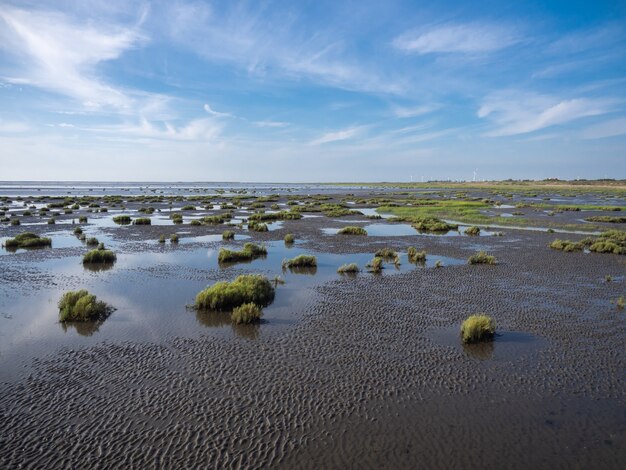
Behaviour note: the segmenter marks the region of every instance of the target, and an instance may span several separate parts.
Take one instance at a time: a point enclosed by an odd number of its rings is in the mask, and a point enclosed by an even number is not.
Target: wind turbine
[[[478,169],[476,168],[473,172],[473,182],[476,182],[476,178]]]

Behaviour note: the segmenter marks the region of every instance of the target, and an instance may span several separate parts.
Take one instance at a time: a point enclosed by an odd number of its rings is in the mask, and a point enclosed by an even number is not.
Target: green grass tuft
[[[472,315],[463,322],[461,326],[461,335],[464,343],[474,343],[491,340],[494,338],[496,325],[494,320],[489,316],[482,314]]]
[[[235,237],[235,232],[230,230],[227,230],[222,233],[222,239],[225,240],[233,240]]]
[[[267,250],[265,246],[259,245],[250,242],[246,243],[241,251],[237,251],[221,248],[218,255],[218,262],[222,263],[244,261],[249,261],[267,255]]]
[[[283,268],[310,268],[317,267],[317,257],[310,255],[300,255],[291,259],[287,259],[283,260],[282,265]]]
[[[131,222],[135,225],[151,225],[151,219],[149,218],[138,218],[132,221],[134,222]]]
[[[256,275],[240,275],[233,281],[229,283],[224,281],[216,283],[197,294],[195,302],[196,308],[202,309],[222,311],[231,310],[244,304],[251,302],[261,307],[268,305],[273,301],[275,293],[274,288],[266,277],[254,274]]]
[[[622,216],[592,216],[587,218],[584,220],[591,222],[614,223],[626,223],[626,217]]]
[[[337,269],[338,274],[355,274],[361,271],[360,270],[360,269],[356,263],[352,263],[348,264],[344,264]]]
[[[88,252],[83,256],[83,264],[101,264],[112,263],[116,261],[116,255],[113,251],[99,248]]]
[[[422,263],[426,261],[426,251],[419,251],[414,247],[409,247],[407,251],[409,262],[414,263]]]
[[[107,316],[111,309],[103,301],[98,301],[95,295],[90,294],[84,289],[79,291],[69,291],[64,294],[58,303],[59,311],[59,319],[61,322],[72,321],[91,321],[103,318]]]
[[[231,319],[234,323],[239,324],[248,324],[260,321],[262,314],[262,310],[254,303],[250,302],[234,308],[231,314]]]
[[[396,251],[390,248],[385,248],[379,249],[375,254],[376,257],[380,257],[384,259],[393,259],[397,257],[398,255]]]
[[[363,228],[362,227],[350,226],[346,226],[339,230],[337,234],[346,235],[367,235],[367,231]]]
[[[417,217],[412,220],[412,227],[421,232],[447,232],[451,230],[456,230],[458,227],[458,225],[452,224],[447,223],[437,218],[433,217]]]
[[[114,223],[121,225],[127,225],[131,223],[131,217],[127,215],[118,215],[120,216],[116,216],[112,219]]]
[[[481,230],[480,229],[480,228],[476,226],[473,226],[466,228],[464,232],[466,235],[475,236],[479,235]]]
[[[5,242],[5,247],[14,249],[21,248],[51,247],[52,243],[50,238],[41,237],[33,233],[27,232],[15,236],[15,238],[9,239]]]
[[[374,257],[366,266],[370,272],[376,273],[380,273],[384,267],[384,262],[382,258],[378,257]]]
[[[487,264],[492,265],[496,264],[496,258],[493,256],[488,254],[483,251],[479,251],[479,252],[471,256],[468,260],[468,264]]]
[[[284,243],[287,244],[293,244],[295,241],[295,237],[293,234],[289,233],[285,235],[284,239]]]

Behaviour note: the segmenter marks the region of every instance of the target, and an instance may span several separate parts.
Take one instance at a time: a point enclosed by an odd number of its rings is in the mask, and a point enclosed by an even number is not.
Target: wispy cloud
[[[124,109],[131,106],[131,98],[119,89],[104,82],[97,74],[95,68],[100,63],[116,59],[125,51],[134,47],[144,39],[140,33],[133,28],[81,22],[61,13],[55,12],[31,10],[27,11],[4,6],[0,11],[0,46],[7,52],[13,55],[22,66],[15,69],[15,75],[4,79],[9,82],[36,86],[77,99],[88,108],[107,106]]]
[[[234,117],[233,115],[229,113],[219,112],[212,109],[209,104],[204,104],[203,109],[209,114],[218,117]]]
[[[344,36],[331,29],[310,29],[306,15],[296,13],[296,9],[277,9],[249,4],[244,9],[240,4],[226,2],[214,8],[203,4],[176,4],[168,16],[169,33],[173,39],[209,61],[233,64],[255,76],[298,80],[305,79],[315,83],[351,90],[384,93],[401,93],[405,86],[396,78],[387,75],[380,68],[364,65],[364,61],[350,53]]]
[[[515,91],[506,91],[492,94],[485,99],[477,114],[481,118],[487,118],[494,124],[495,128],[485,134],[489,136],[504,136],[528,133],[556,125],[562,124],[586,117],[601,115],[608,113],[615,109],[615,101],[608,99],[586,98],[561,99],[556,97]]]
[[[265,128],[283,128],[288,126],[291,125],[287,122],[277,121],[266,120],[262,121],[255,121],[254,124],[256,127]]]
[[[362,132],[364,128],[363,126],[356,126],[343,129],[338,131],[330,132],[324,134],[310,142],[310,145],[319,145],[333,142],[342,141],[354,138]]]
[[[162,123],[155,123],[142,118],[137,124],[130,123],[119,125],[93,127],[89,128],[83,128],[82,130],[115,135],[116,136],[120,135],[142,139],[168,140],[179,141],[211,141],[217,138],[223,129],[221,125],[210,119],[196,119],[178,127],[168,122]]]
[[[410,107],[401,107],[397,106],[392,109],[392,111],[396,117],[401,118],[408,118],[415,117],[430,113],[438,109],[440,107],[436,105],[420,105],[422,106]]]
[[[623,135],[626,135],[626,118],[618,118],[596,124],[583,129],[580,134],[583,139],[598,139]]]
[[[466,23],[464,24],[445,24],[425,29],[410,31],[396,38],[393,42],[394,47],[402,50],[419,54],[444,53],[481,53],[499,50],[511,46],[520,40],[513,28],[492,24]]]

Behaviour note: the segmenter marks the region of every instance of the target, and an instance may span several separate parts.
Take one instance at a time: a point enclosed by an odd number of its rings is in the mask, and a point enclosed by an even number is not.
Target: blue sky
[[[403,181],[427,179],[472,179],[475,169],[479,179],[520,178],[626,178],[626,1],[517,2],[310,1],[190,2],[40,1],[0,2],[0,180],[264,181]]]

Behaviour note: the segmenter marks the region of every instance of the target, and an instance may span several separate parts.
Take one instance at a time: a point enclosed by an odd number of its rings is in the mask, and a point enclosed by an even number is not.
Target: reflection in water
[[[491,358],[494,352],[495,348],[495,341],[487,341],[483,342],[470,344],[463,343],[463,349],[466,354],[471,357],[477,359],[482,360],[486,360]]]
[[[256,322],[251,324],[240,324],[232,323],[232,329],[235,334],[240,337],[248,339],[254,340],[258,339],[260,332],[260,322]]]
[[[111,262],[109,263],[84,263],[83,266],[86,270],[94,272],[99,272],[111,270],[114,266],[115,262]]]
[[[237,324],[232,322],[230,312],[224,312],[205,310],[196,310],[196,319],[202,326],[210,328],[222,327],[230,325],[234,334],[241,337],[249,339],[258,339],[260,332],[260,323],[258,322],[250,324]]]
[[[267,259],[267,255],[258,255],[253,258],[249,259],[244,259],[229,261],[219,261],[218,259],[218,266],[222,269],[237,265],[238,264],[249,264],[258,259],[263,260]]]
[[[223,312],[204,310],[196,310],[196,318],[198,322],[202,325],[206,327],[220,327],[228,325],[232,323],[229,312]]]
[[[297,266],[293,266],[288,268],[283,268],[283,272],[284,274],[287,270],[290,272],[294,274],[315,275],[317,272],[317,268],[316,266],[306,267]]]
[[[95,333],[99,331],[100,326],[104,323],[104,320],[99,320],[97,321],[75,322],[62,322],[60,323],[63,329],[63,331],[67,333],[69,329],[74,328],[79,335],[84,336],[91,336]]]

